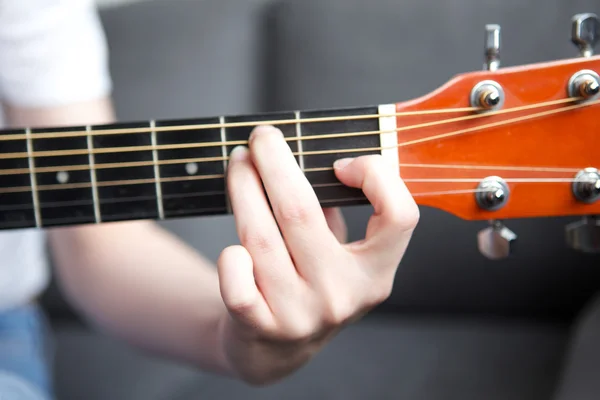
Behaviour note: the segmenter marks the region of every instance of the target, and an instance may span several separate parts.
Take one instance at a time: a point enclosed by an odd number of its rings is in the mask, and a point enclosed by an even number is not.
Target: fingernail
[[[260,125],[255,127],[252,131],[249,139],[249,143],[252,143],[254,140],[258,135],[271,134],[277,135],[281,137],[283,137],[284,136],[281,130],[273,126],[269,125]]]
[[[234,148],[230,154],[230,161],[239,161],[243,160],[247,158],[247,154],[248,152],[246,147],[241,145],[239,145]]]
[[[334,162],[334,168],[337,169],[343,169],[349,165],[354,159],[352,158],[343,158],[345,159],[340,159]]]

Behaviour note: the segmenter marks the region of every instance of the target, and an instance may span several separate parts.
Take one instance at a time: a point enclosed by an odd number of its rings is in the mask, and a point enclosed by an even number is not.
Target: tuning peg
[[[572,249],[586,253],[600,253],[600,220],[598,216],[588,216],[579,221],[567,225],[566,230],[566,237],[567,243]]]
[[[581,13],[573,16],[572,19],[572,28],[571,39],[574,44],[579,48],[581,56],[586,57],[591,57],[594,52],[594,48],[600,37],[600,20],[596,14],[590,13]]]
[[[497,260],[509,257],[514,252],[515,244],[516,246],[517,235],[505,226],[500,221],[490,221],[491,226],[483,230],[478,233],[478,247],[480,252],[486,257],[492,260]]]
[[[500,65],[500,37],[501,29],[500,25],[494,24],[488,24],[485,28],[485,61],[484,68],[485,70],[494,71],[498,69]]]

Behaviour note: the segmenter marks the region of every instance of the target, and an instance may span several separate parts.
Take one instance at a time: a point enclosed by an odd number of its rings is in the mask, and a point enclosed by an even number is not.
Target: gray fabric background
[[[286,381],[269,388],[256,389],[143,355],[67,319],[62,299],[49,295],[45,304],[53,316],[57,345],[57,390],[60,399],[307,399],[478,399],[521,400],[550,399],[562,373],[570,334],[579,337],[571,322],[599,285],[598,257],[580,255],[565,249],[563,229],[568,219],[519,220],[509,224],[520,236],[517,256],[502,262],[488,262],[476,252],[475,234],[484,223],[468,223],[436,210],[423,209],[421,222],[400,269],[392,298],[379,312],[346,330],[311,363]],[[326,0],[280,1],[272,7],[262,0],[171,0],[148,2],[107,10],[102,15],[110,45],[116,104],[120,120],[196,117],[288,109],[333,107],[401,101],[426,94],[456,74],[482,68],[483,27],[487,23],[503,24],[503,66],[575,56],[575,49],[569,42],[569,17],[577,11],[600,11],[598,0],[494,0],[369,0]],[[172,221],[162,224],[214,260],[225,246],[236,242],[233,218],[220,217]],[[345,209],[352,239],[362,237],[371,207]],[[592,396],[593,374],[569,373],[582,379],[576,386]],[[570,397],[567,383],[563,400],[582,400],[584,396]],[[568,365],[592,365],[570,357]]]

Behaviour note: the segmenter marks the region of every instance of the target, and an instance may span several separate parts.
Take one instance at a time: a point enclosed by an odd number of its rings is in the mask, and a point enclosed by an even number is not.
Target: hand
[[[419,218],[418,208],[399,176],[397,166],[390,165],[380,156],[368,156],[339,161],[335,165],[336,176],[345,185],[361,189],[374,207],[374,214],[369,222],[365,240],[345,245],[345,228],[339,211],[322,209],[311,186],[298,166],[289,147],[280,131],[272,127],[257,127],[251,136],[248,149],[238,148],[232,152],[228,169],[228,186],[241,246],[228,247],[220,256],[218,265],[221,293],[228,312],[220,324],[223,354],[229,366],[238,377],[250,383],[261,384],[280,379],[306,363],[341,327],[363,315],[390,295],[396,270]],[[265,192],[272,205],[271,212]]]

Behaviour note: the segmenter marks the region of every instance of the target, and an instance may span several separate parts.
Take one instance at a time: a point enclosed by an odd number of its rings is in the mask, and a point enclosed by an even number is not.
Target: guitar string
[[[550,115],[589,105],[589,102],[568,107],[516,118],[486,125],[453,132],[443,136],[461,134],[469,131],[483,129],[490,126],[500,126],[529,119],[543,115]],[[341,149],[333,152],[329,151],[314,152],[310,152],[309,155],[316,154],[327,154],[347,152],[362,152],[374,150],[381,150],[387,147],[376,147],[378,148],[358,149]],[[224,178],[224,175],[222,175],[182,177],[166,178],[172,181],[178,181],[204,179]],[[101,182],[96,183],[100,187],[108,184],[113,185],[121,185],[134,184],[131,182],[138,182],[145,183],[145,180],[119,180],[121,181]],[[79,184],[61,184],[57,185],[48,185],[57,190],[71,188],[77,188]],[[9,188],[11,187],[0,190],[1,193],[13,190],[22,191],[30,191],[31,187]],[[407,143],[403,143],[389,148],[403,147]],[[441,135],[437,135],[428,140],[433,140],[438,139]],[[41,185],[42,190],[47,186]],[[414,142],[406,142],[410,144],[414,144]]]
[[[194,158],[151,161],[147,161],[116,163],[95,163],[92,167],[88,164],[68,165],[57,167],[38,167],[34,169],[34,173],[47,173],[81,171],[93,171],[105,169],[109,169],[139,167],[159,165],[170,165],[196,163],[207,162],[207,157],[202,158]],[[512,171],[539,172],[557,172],[574,173],[580,171],[584,167],[578,168],[545,167],[529,166],[501,166],[446,164],[421,164],[401,163],[397,165],[400,168],[419,168],[442,169],[462,169],[485,170]],[[30,168],[0,169],[0,176],[5,175],[30,174]],[[322,167],[318,168],[305,168],[302,172],[314,172],[333,171],[333,167]],[[223,161],[228,159],[225,157],[214,157],[209,161]]]
[[[104,181],[96,182],[96,185],[86,182],[67,184],[61,184],[37,185],[37,192],[46,191],[66,190],[75,189],[82,189],[94,187],[101,187],[124,186],[147,184],[164,183],[221,179],[225,177],[222,173],[213,175],[208,175],[188,177],[178,177],[135,179],[111,181]],[[407,183],[480,183],[483,178],[409,178],[402,180]],[[566,183],[581,182],[582,179],[558,177],[550,178],[504,178],[505,183]],[[30,186],[22,186],[18,187],[0,188],[0,194],[29,192],[32,190]],[[331,186],[344,186],[340,183],[325,184]]]
[[[67,201],[41,202],[38,206],[42,209],[46,209],[81,206],[92,206],[96,203],[92,200],[69,200]],[[147,201],[156,202],[157,195],[145,195],[143,196],[99,199],[98,205],[103,205]],[[485,189],[466,189],[462,190],[457,190],[418,192],[410,195],[414,197],[439,196],[448,195],[471,194],[488,191]],[[163,194],[163,199],[172,200],[181,200],[191,198],[217,196],[225,196],[225,191],[214,191],[212,192],[195,192],[183,194]],[[351,201],[368,201],[364,195],[362,196],[341,198],[337,199],[319,199],[319,204],[340,204]],[[0,206],[0,212],[10,212],[31,210],[34,204],[17,204],[19,205]],[[197,208],[186,210],[181,210],[181,212],[201,212],[209,210],[220,211],[226,211],[227,207],[223,207]],[[73,218],[60,218],[56,220],[72,220]],[[6,222],[0,222],[0,227]],[[174,211],[168,210],[172,215]]]
[[[542,103],[538,103],[530,105],[495,111],[462,117],[447,119],[400,127],[393,130],[381,130],[345,133],[336,133],[320,135],[295,136],[283,138],[288,142],[343,138],[376,135],[387,133],[396,133],[464,121],[489,117],[494,115],[512,113],[551,106],[575,101],[577,98],[568,98]],[[30,156],[37,157],[46,157],[80,155],[114,153],[147,151],[158,150],[170,150],[228,146],[247,145],[249,140],[240,140],[236,141],[225,141],[196,143],[174,144],[166,144],[154,146],[148,145],[120,147],[95,148],[90,151],[87,149],[77,149],[46,151],[35,151],[31,154],[24,152],[17,152],[0,154],[0,159],[5,159],[26,158]],[[578,104],[578,106],[589,106],[597,103],[599,101],[590,101],[586,103]],[[32,138],[36,137],[37,134],[31,134]],[[52,138],[58,138],[61,136],[52,136]]]
[[[227,123],[199,124],[195,124],[175,126],[158,126],[153,129],[149,127],[131,128],[118,128],[91,130],[90,132],[82,130],[78,130],[54,132],[45,132],[39,131],[32,134],[36,139],[51,138],[60,138],[84,136],[90,135],[94,136],[124,134],[133,134],[157,132],[170,132],[192,130],[205,130],[214,129],[255,127],[261,125],[291,125],[299,123],[313,123],[340,122],[373,119],[378,119],[384,117],[417,116],[451,113],[470,112],[479,110],[479,108],[473,107],[465,107],[463,108],[454,108],[416,111],[406,111],[394,113],[380,114],[371,114],[313,118],[266,120],[262,121]],[[24,134],[13,133],[15,134],[8,134],[0,135],[0,141],[26,139]]]

